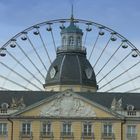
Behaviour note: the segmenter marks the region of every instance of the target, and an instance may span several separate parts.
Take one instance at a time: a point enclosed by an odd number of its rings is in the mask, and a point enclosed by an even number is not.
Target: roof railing
[[[57,48],[57,52],[68,51],[81,51],[86,53],[86,48],[84,46],[80,47],[82,46],[70,45],[66,45],[62,46],[58,46]]]

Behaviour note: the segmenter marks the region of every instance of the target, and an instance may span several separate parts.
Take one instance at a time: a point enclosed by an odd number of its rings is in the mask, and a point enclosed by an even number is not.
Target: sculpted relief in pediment
[[[52,116],[69,117],[95,117],[96,115],[92,106],[88,105],[87,104],[87,103],[82,100],[77,96],[76,96],[73,94],[69,92],[65,93],[60,96],[59,96],[55,99],[49,103],[47,105],[42,107],[40,111],[40,115],[43,116]]]

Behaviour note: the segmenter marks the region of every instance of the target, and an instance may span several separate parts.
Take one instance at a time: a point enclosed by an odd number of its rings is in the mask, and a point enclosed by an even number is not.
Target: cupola
[[[77,26],[76,25],[74,22],[74,20],[73,15],[70,20],[70,24],[67,28],[63,28],[61,31],[61,47],[59,47],[57,52],[59,53],[59,51],[82,51],[80,52],[84,51],[85,53],[85,50],[83,46],[82,45],[82,39],[83,33],[81,29]]]
[[[70,23],[69,27],[63,28],[61,30],[61,47],[57,47],[57,56],[53,63],[51,65],[48,71],[45,82],[44,87],[46,91],[63,91],[69,89],[71,89],[76,92],[81,92],[90,91],[94,92],[97,91],[97,86],[95,74],[93,69],[89,61],[87,60],[86,55],[86,50],[82,45],[82,39],[83,33],[81,29],[75,24],[73,16],[71,16]]]

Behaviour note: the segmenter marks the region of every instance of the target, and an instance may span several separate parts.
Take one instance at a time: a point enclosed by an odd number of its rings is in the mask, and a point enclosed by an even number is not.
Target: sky
[[[140,30],[140,10],[139,5],[140,7],[140,1],[138,0],[0,0],[0,45],[4,44],[7,41],[16,34],[23,30],[24,29],[33,25],[47,20],[63,18],[69,18],[71,13],[71,3],[75,4],[74,5],[74,14],[75,18],[90,20],[104,25],[113,29],[121,34],[129,40],[139,49],[140,49],[140,38],[139,34]]]
[[[74,9],[74,18],[78,19],[82,19],[92,21],[106,26],[114,30],[119,33],[125,37],[140,50],[140,34],[139,36],[140,28],[140,0],[0,0],[0,47],[4,44],[15,35],[27,28],[38,23],[40,23],[46,21],[57,19],[65,19],[70,18],[71,14],[71,6],[73,3]],[[123,55],[123,52],[120,53]],[[10,64],[10,61],[7,62]]]

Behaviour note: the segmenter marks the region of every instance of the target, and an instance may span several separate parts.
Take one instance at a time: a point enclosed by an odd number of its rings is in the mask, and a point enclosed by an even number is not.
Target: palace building
[[[70,23],[66,28],[62,28],[60,35],[61,35],[61,47],[57,47],[56,57],[49,69],[43,86],[46,91],[0,91],[0,140],[140,140],[140,94],[136,93],[119,93],[97,92],[98,87],[94,70],[87,57],[86,47],[85,49],[82,43],[83,31],[74,23],[74,19],[72,15]]]

